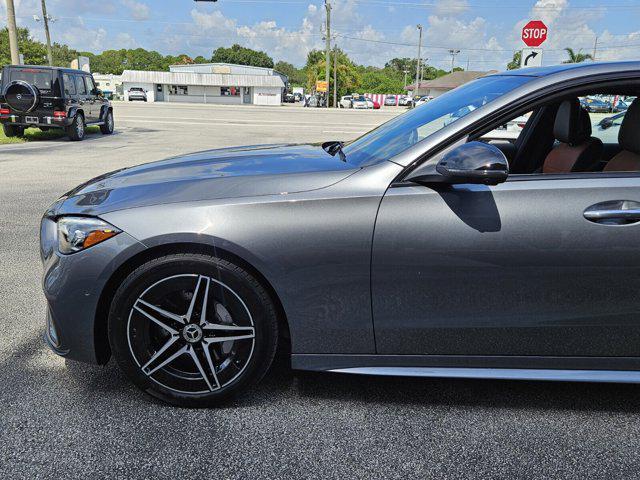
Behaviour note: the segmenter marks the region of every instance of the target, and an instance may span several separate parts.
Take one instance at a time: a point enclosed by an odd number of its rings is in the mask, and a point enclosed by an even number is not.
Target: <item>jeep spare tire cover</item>
[[[39,100],[39,90],[34,86],[21,80],[16,80],[9,84],[6,88],[4,93],[5,101],[13,110],[23,113],[27,113],[34,109]]]

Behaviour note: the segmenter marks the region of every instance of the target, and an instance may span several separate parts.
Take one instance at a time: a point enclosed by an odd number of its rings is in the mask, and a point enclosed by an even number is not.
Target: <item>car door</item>
[[[88,122],[96,122],[99,120],[100,112],[101,102],[97,96],[96,91],[96,87],[94,82],[91,76],[85,74],[84,78],[86,91],[86,102],[89,106],[89,115],[87,116]]]
[[[577,175],[519,175],[498,186],[464,185],[432,187],[403,182],[389,189],[381,203],[375,229],[372,257],[372,302],[377,350],[379,354],[471,355],[470,367],[475,356],[640,356],[640,223],[637,214],[626,219],[597,219],[601,212],[640,209],[640,188],[640,177],[636,174],[613,174],[596,173]]]

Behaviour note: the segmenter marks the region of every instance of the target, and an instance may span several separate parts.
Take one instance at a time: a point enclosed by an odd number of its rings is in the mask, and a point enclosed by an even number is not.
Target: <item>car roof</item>
[[[523,68],[514,70],[510,70],[494,74],[489,76],[519,76],[542,77],[548,76],[569,71],[578,75],[586,75],[592,73],[603,73],[621,71],[638,70],[640,73],[640,61],[626,61],[622,62],[584,62],[580,63],[564,64],[542,67]]]
[[[78,69],[74,69],[66,67],[51,66],[45,65],[7,65],[3,68],[23,68],[32,69],[53,70],[62,71],[68,73],[80,73],[88,75],[92,73],[82,70]]]

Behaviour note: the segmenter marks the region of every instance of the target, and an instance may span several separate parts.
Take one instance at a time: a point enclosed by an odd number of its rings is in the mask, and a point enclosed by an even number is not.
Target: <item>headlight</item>
[[[69,254],[77,252],[99,243],[121,233],[121,230],[97,218],[79,217],[62,217],[57,221],[58,233],[58,247],[60,252],[64,254]]]

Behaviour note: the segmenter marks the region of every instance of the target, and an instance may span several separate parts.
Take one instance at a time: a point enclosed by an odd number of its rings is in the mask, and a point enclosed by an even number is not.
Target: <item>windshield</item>
[[[474,110],[488,103],[532,79],[526,76],[490,76],[478,79],[431,100],[423,105],[393,119],[345,146],[343,150],[349,163],[360,165],[375,163],[392,158],[425,138]]]

